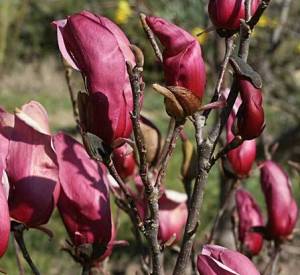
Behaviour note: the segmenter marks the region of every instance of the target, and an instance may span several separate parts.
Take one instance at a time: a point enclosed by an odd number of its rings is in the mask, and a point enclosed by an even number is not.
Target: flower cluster
[[[154,84],[154,88],[165,97],[166,112],[172,117],[169,129],[174,131],[164,144],[158,128],[150,121],[136,112],[143,103],[141,74],[142,68],[137,54],[137,47],[132,45],[121,29],[106,17],[83,11],[53,23],[57,31],[58,45],[62,56],[68,65],[82,73],[86,91],[78,93],[79,126],[83,144],[63,133],[51,134],[47,112],[39,102],[30,101],[12,114],[0,108],[0,175],[2,180],[0,186],[0,258],[6,252],[9,241],[9,232],[16,230],[14,224],[22,225],[26,228],[42,228],[49,220],[56,207],[69,236],[65,249],[85,269],[99,266],[112,252],[114,246],[119,243],[110,204],[110,190],[121,208],[125,210],[134,223],[136,229],[140,229],[146,239],[150,239],[152,254],[159,253],[165,247],[180,243],[184,228],[192,210],[199,211],[192,203],[196,193],[190,194],[188,183],[200,175],[201,169],[207,173],[206,164],[195,166],[193,144],[187,145],[188,137],[182,130],[186,118],[204,109],[201,105],[205,94],[206,74],[202,50],[197,39],[183,29],[159,17],[145,16],[145,22],[164,47],[161,61],[164,73],[165,86]],[[206,244],[198,256],[195,266],[202,275],[258,275],[259,271],[249,259],[262,250],[264,239],[273,241],[277,246],[291,237],[298,217],[298,208],[292,193],[291,182],[286,172],[273,160],[267,160],[259,164],[261,185],[267,208],[267,221],[265,225],[262,212],[254,197],[242,187],[234,189],[240,247],[239,252],[216,245]],[[238,95],[232,110],[228,110],[225,120],[218,124],[226,126],[226,143],[223,149],[223,167],[237,183],[250,176],[256,157],[256,138],[263,132],[265,121],[261,88],[251,77],[252,68],[243,61],[246,75],[234,70],[233,88]],[[210,17],[216,28],[235,32],[240,28],[241,19],[245,19],[245,0],[210,0],[208,9]],[[176,134],[181,135],[186,147],[182,170],[182,174],[186,181],[186,193],[168,189],[162,180],[176,140]],[[221,94],[219,103],[229,101],[230,93],[228,89]],[[102,156],[98,159],[92,154],[89,146],[94,142],[97,146],[91,148]],[[252,0],[252,14],[258,8],[260,0]],[[199,144],[198,160],[205,153]],[[126,22],[128,15],[118,16],[120,22]],[[203,144],[214,147],[216,143],[205,140]],[[129,8],[127,1],[119,1],[125,8]],[[213,160],[214,149],[211,149],[209,163]],[[209,106],[220,106],[215,101]],[[137,232],[138,242],[143,244]],[[130,136],[135,129],[135,137]]]

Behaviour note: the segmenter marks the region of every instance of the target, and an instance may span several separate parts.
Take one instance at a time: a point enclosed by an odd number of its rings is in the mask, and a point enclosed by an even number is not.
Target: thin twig
[[[238,84],[236,78],[234,78],[229,95],[227,99],[227,106],[222,111],[219,119],[216,125],[205,140],[202,143],[197,134],[202,131],[202,127],[200,127],[199,120],[196,116],[194,125],[196,132],[196,138],[198,157],[198,174],[195,183],[187,220],[180,252],[177,260],[173,274],[176,275],[183,275],[188,261],[189,260],[199,220],[199,215],[202,204],[204,187],[207,182],[208,174],[212,166],[209,163],[214,151],[219,138],[228,118],[238,94]],[[245,36],[240,36],[240,40],[246,39],[246,41],[240,41],[239,55],[245,60],[247,60],[250,40]],[[263,12],[270,1],[262,1],[266,6],[260,6],[261,11],[259,14],[255,13],[258,21]],[[249,22],[250,25],[251,18]]]
[[[162,267],[161,250],[158,238],[159,216],[159,208],[158,201],[159,191],[158,187],[151,183],[148,176],[148,166],[146,154],[146,148],[143,134],[141,130],[140,121],[140,100],[142,93],[140,85],[141,81],[141,74],[143,69],[142,52],[136,49],[136,56],[137,64],[133,69],[131,64],[127,63],[127,69],[130,79],[133,96],[133,110],[131,114],[134,136],[137,147],[139,159],[139,170],[141,179],[145,189],[145,195],[147,200],[149,212],[149,217],[145,221],[146,237],[151,249],[152,269],[152,274],[158,275],[162,274]]]
[[[167,166],[174,150],[176,146],[176,141],[179,135],[182,130],[183,126],[183,124],[177,124],[177,122],[171,134],[170,140],[168,143],[169,146],[168,147],[165,154],[163,160],[162,158],[161,163],[159,171],[157,176],[155,185],[159,188],[164,177],[165,177]]]
[[[34,275],[40,275],[40,273],[37,268],[33,262],[27,249],[25,244],[23,235],[25,228],[26,230],[25,225],[16,222],[12,222],[12,230],[14,234],[15,239],[18,244],[21,251],[25,260],[26,260],[32,271]]]
[[[280,251],[278,250],[276,250],[276,252],[273,262],[272,261],[271,275],[275,275],[277,274],[276,272],[277,266],[279,259],[280,255]]]
[[[252,4],[252,0],[248,0],[250,1],[246,1],[244,2],[245,8],[245,21],[248,22],[251,18],[251,12]]]
[[[216,161],[226,155],[229,151],[233,150],[238,147],[243,143],[243,140],[238,136],[237,136],[219,152],[217,153],[215,157],[212,157],[210,162],[212,166],[214,165]]]
[[[24,266],[23,268],[22,262],[20,258],[20,249],[15,239],[14,238],[13,243],[15,252],[16,260],[19,272],[19,275],[25,275]]]
[[[91,270],[91,266],[89,265],[83,265],[82,267],[82,271],[81,275],[89,275]]]
[[[115,179],[123,193],[124,193],[128,206],[126,207],[127,211],[131,212],[133,213],[129,213],[134,220],[134,224],[138,227],[140,231],[144,232],[145,231],[142,220],[141,219],[139,214],[135,203],[126,185],[123,181],[121,177],[119,175],[115,167],[111,158],[110,156],[109,159],[104,159],[104,163],[106,166],[112,177]]]
[[[194,116],[194,123],[196,131],[195,138],[196,136],[198,159],[197,158],[198,166],[198,174],[195,183],[190,205],[189,206],[188,217],[186,225],[182,243],[179,255],[178,255],[176,264],[173,275],[180,275],[184,274],[188,260],[190,259],[191,251],[193,244],[196,232],[198,225],[198,220],[200,209],[203,199],[203,190],[205,185],[207,181],[209,169],[208,165],[208,161],[210,157],[212,144],[210,140],[206,140],[201,143],[201,136],[203,125],[200,119],[200,114],[196,113]]]
[[[161,166],[162,162],[166,155],[169,149],[169,148],[174,131],[176,126],[176,122],[174,118],[170,118],[168,127],[167,134],[164,144],[159,157],[155,168],[159,168]]]
[[[148,25],[146,21],[146,15],[142,13],[140,15],[140,20],[142,24],[142,26],[150,42],[156,56],[160,63],[164,62],[163,61],[162,53],[161,52],[157,43],[155,39],[155,37],[151,29]]]
[[[231,228],[234,240],[235,249],[238,251],[242,251],[239,248],[238,231],[238,226],[236,214],[236,210],[233,210],[233,212],[231,216]]]
[[[71,79],[72,69],[66,65],[64,65],[65,69],[65,77],[68,89],[71,102],[72,106],[73,114],[74,119],[78,128],[81,126],[79,126],[80,124],[78,108],[77,104],[76,95],[74,91],[71,83]]]
[[[258,22],[264,12],[268,6],[270,4],[271,0],[262,0],[257,9],[249,21],[248,25],[252,30]]]
[[[236,189],[238,182],[239,182],[237,178],[236,180],[233,181],[226,195],[224,202],[222,206],[219,210],[214,220],[213,226],[212,226],[209,237],[207,243],[212,243],[214,239],[215,232],[220,221],[224,214],[224,213],[228,207],[228,203],[229,204],[231,200],[230,200],[232,196]]]
[[[234,41],[236,36],[234,35],[225,39],[226,46],[225,55],[222,63],[220,67],[221,67],[216,85],[214,92],[214,94],[210,102],[210,103],[214,102],[218,100],[219,96],[223,81],[224,81],[225,74],[229,61],[229,59],[234,49]],[[208,115],[209,116],[211,109],[209,109],[203,112],[203,116],[207,119]]]
[[[281,247],[279,243],[275,241],[274,240],[274,244],[272,254],[269,262],[266,266],[263,272],[262,271],[262,275],[268,275],[266,274],[275,275],[278,273],[276,273],[277,265],[279,260],[281,249]]]
[[[288,20],[288,17],[290,8],[292,1],[293,0],[285,0],[283,1],[282,2],[281,13],[280,18],[280,22],[274,31],[272,37],[272,41],[271,45],[270,52],[274,51],[279,45],[280,44],[283,30]]]

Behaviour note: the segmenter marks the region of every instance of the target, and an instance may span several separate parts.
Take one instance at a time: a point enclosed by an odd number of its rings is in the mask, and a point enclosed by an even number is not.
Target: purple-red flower
[[[240,28],[240,20],[245,18],[245,0],[210,0],[209,3],[208,10],[209,16],[214,25],[217,29],[236,30]],[[261,0],[252,0],[252,10],[251,14],[254,14]]]
[[[291,181],[286,173],[279,165],[272,161],[268,160],[261,164],[261,185],[265,198],[268,212],[268,216],[267,231],[269,237],[273,239],[283,239],[287,237],[292,233],[296,223],[298,215],[298,208],[296,202],[293,197],[292,192],[291,185]]]
[[[161,242],[165,243],[169,240],[173,239],[178,242],[181,238],[183,229],[186,223],[188,212],[186,202],[187,202],[187,198],[186,194],[177,192],[172,190],[165,190],[159,200],[159,228],[158,237]]]
[[[59,180],[62,188],[58,203],[58,208],[73,245],[75,250],[75,255],[79,262],[92,265],[96,262],[103,259],[101,256],[109,254],[107,250],[111,248],[113,232],[112,220],[110,206],[107,173],[106,169],[104,165],[99,165],[90,159],[82,145],[69,136],[62,134],[57,134],[53,139],[59,167]],[[90,253],[85,259],[81,259],[82,248],[87,247],[87,244],[91,246]]]
[[[247,257],[240,253],[220,246],[214,245],[204,245],[204,246],[200,255],[198,255],[197,263],[197,267],[200,274],[207,275],[258,275],[260,274],[254,265]]]
[[[0,229],[0,257],[2,257],[6,251],[8,247],[10,231],[10,219],[8,205],[7,199],[8,197],[8,190],[6,190],[7,186],[7,178],[5,174],[5,172],[1,166],[0,171],[0,176],[1,180],[0,185],[0,222],[1,220]]]
[[[1,153],[6,154],[4,167],[8,177],[10,188],[8,201],[9,205],[10,216],[14,219],[24,224],[29,227],[36,227],[47,223],[53,211],[59,196],[60,188],[58,182],[58,172],[55,154],[52,149],[47,113],[43,107],[37,102],[32,101],[24,105],[21,110],[17,110],[15,116],[4,111],[0,112],[0,124],[1,140],[6,139],[7,148]]]
[[[255,139],[249,140],[244,141],[241,145],[234,149],[229,151],[227,154],[227,158],[233,170],[238,177],[244,177],[248,176],[252,168],[254,162],[256,158],[256,143]],[[234,112],[232,112],[229,117],[226,125],[226,129],[227,133],[226,132],[227,143],[229,143],[233,140],[235,136],[232,131],[232,128],[234,124],[234,120],[236,119]]]
[[[186,202],[187,202],[187,198],[186,194],[171,190],[164,190],[159,199],[159,223],[158,238],[160,242],[164,243],[169,242],[173,243],[180,240],[182,235],[183,230],[187,219],[188,212]],[[140,215],[143,220],[147,217],[147,203],[143,195],[139,195],[143,193],[143,187],[137,179],[136,188],[137,186],[138,193],[132,195],[135,197],[137,207]]]
[[[229,162],[234,173],[239,177],[247,177],[251,170],[256,157],[256,140],[245,140],[241,145],[234,149],[229,151],[227,154],[227,158]],[[242,102],[240,97],[237,97],[236,101],[233,107],[233,109],[227,121],[226,128],[226,138],[227,144],[234,140],[235,136],[234,131],[236,119],[236,115],[240,106]],[[229,89],[224,89],[221,93],[221,99],[226,100],[229,94]]]
[[[147,16],[146,19],[147,23],[164,47],[163,56],[163,65],[165,78],[167,86],[179,86],[189,90],[201,101],[204,93],[206,82],[206,76],[205,67],[199,43],[196,38],[181,28],[161,18],[152,16]]]
[[[239,79],[239,85],[242,102],[239,108],[237,115],[237,122],[238,134],[245,140],[250,140],[255,138],[259,136],[263,130],[265,125],[264,118],[264,111],[262,105],[262,94],[261,90],[254,87],[252,83],[248,80],[244,79]]]
[[[115,166],[118,173],[122,178],[125,181],[128,177],[133,176],[137,166],[134,155],[133,149],[126,142],[125,144],[113,150],[112,158]]]
[[[235,197],[236,201],[236,208],[238,213],[239,221],[239,239],[243,246],[244,251],[252,255],[256,255],[261,251],[263,243],[263,238],[261,234],[251,231],[251,228],[257,226],[263,226],[263,217],[260,209],[254,198],[252,197],[250,193],[245,190],[241,188],[237,190]]]
[[[130,43],[124,33],[112,22],[108,19],[102,16],[96,15],[86,11],[82,11],[69,17],[65,20],[55,21],[54,24],[57,28],[57,34],[58,42],[61,53],[66,61],[75,69],[79,69],[86,78],[86,82],[88,95],[81,95],[79,101],[81,125],[84,131],[90,132],[98,136],[108,145],[110,145],[119,138],[127,138],[131,135],[132,128],[129,114],[133,107],[132,93],[129,78],[126,67],[126,60],[135,66],[135,59],[133,54],[129,47]]]

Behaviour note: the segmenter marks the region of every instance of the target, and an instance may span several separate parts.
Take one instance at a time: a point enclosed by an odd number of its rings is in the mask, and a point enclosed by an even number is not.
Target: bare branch
[[[146,15],[142,13],[140,15],[140,19],[144,30],[151,44],[153,49],[156,56],[160,62],[161,64],[163,61],[163,59],[162,54],[157,43],[155,39],[155,37],[151,29],[148,25],[146,21]]]
[[[226,47],[224,59],[221,65],[221,70],[219,73],[218,79],[216,85],[214,92],[214,94],[210,102],[210,103],[214,102],[218,100],[220,91],[224,80],[225,74],[229,61],[231,55],[234,49],[234,41],[236,37],[235,35],[225,39],[226,45]],[[211,109],[209,109],[203,112],[203,116],[207,119],[208,115],[209,116]]]
[[[210,161],[219,138],[229,116],[238,94],[238,86],[237,79],[234,78],[229,95],[227,99],[227,106],[222,111],[219,119],[217,123],[206,139],[202,142],[197,137],[197,133],[202,132],[199,122],[199,119],[195,118],[195,126],[198,157],[198,172],[189,208],[189,212],[184,234],[183,240],[180,251],[173,274],[176,275],[181,275],[183,274],[190,256],[199,220],[199,214],[203,199],[203,190],[207,182],[208,174],[212,166],[211,166]],[[257,20],[253,27],[257,22],[271,0],[264,0],[260,5],[254,16],[250,20],[246,29],[247,23],[241,24],[241,28],[239,51],[239,56],[245,61],[247,60],[251,31],[247,31],[251,28],[250,22],[255,15]],[[246,5],[248,8],[249,0],[246,0]]]
[[[152,267],[152,274],[158,275],[162,274],[162,266],[161,249],[158,240],[159,214],[159,210],[158,201],[159,191],[158,187],[151,183],[148,177],[148,165],[146,155],[146,149],[145,144],[144,137],[141,130],[140,123],[140,100],[142,92],[141,89],[141,75],[143,68],[142,69],[143,64],[138,60],[136,54],[137,64],[133,69],[131,64],[127,63],[127,69],[130,79],[133,96],[134,105],[131,117],[133,128],[134,135],[137,147],[139,158],[139,168],[140,176],[144,186],[145,190],[145,195],[147,200],[149,212],[149,218],[146,219],[145,222],[146,237],[151,249]],[[142,54],[140,50],[139,54]]]

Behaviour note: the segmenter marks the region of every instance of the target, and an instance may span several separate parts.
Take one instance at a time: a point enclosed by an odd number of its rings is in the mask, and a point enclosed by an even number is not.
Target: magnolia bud
[[[237,191],[235,196],[236,202],[236,206],[239,218],[239,239],[241,242],[246,253],[248,253],[251,255],[256,255],[261,251],[263,243],[263,238],[261,234],[251,231],[251,228],[255,226],[263,226],[263,218],[262,213],[258,205],[254,199],[249,192],[240,188]]]
[[[269,237],[275,239],[283,239],[287,237],[292,233],[296,223],[298,216],[298,208],[296,202],[293,197],[292,193],[291,184],[290,180],[288,176],[279,165],[272,161],[266,161],[261,164],[261,186],[264,193],[267,206],[268,213],[268,217],[267,230]]]
[[[90,264],[100,259],[106,253],[109,244],[113,235],[113,231],[110,206],[107,174],[107,170],[103,164],[99,165],[90,159],[82,145],[69,136],[62,134],[57,134],[53,139],[59,167],[59,180],[62,188],[58,203],[58,208],[75,250],[75,257],[79,262],[83,262]]]
[[[130,44],[124,33],[120,30],[118,26],[105,17],[96,15],[86,11],[81,12],[70,16],[65,20],[56,21],[53,23],[57,29],[57,37],[60,51],[63,56],[75,69],[79,69],[85,77],[88,93],[80,111],[80,118],[83,130],[96,135],[103,140],[106,145],[110,145],[116,140],[120,138],[129,138],[132,128],[129,112],[133,110],[133,103],[131,86],[126,66],[126,61],[135,66],[135,58],[130,48]]]
[[[265,125],[264,118],[264,111],[262,105],[262,93],[260,89],[255,88],[251,82],[245,79],[239,79],[239,86],[241,95],[242,103],[239,108],[237,115],[237,122],[238,134],[245,140],[250,140],[255,138],[259,136],[263,130]]]
[[[247,257],[240,253],[220,246],[214,245],[204,245],[204,246],[200,255],[198,255],[197,263],[197,267],[200,274],[207,275],[258,275],[260,274],[254,265]]]
[[[214,25],[217,29],[234,30],[239,29],[240,25],[240,20],[245,18],[245,0],[210,0],[209,3],[208,10],[209,16]],[[251,14],[254,14],[260,2],[259,0],[252,0],[252,5]]]

